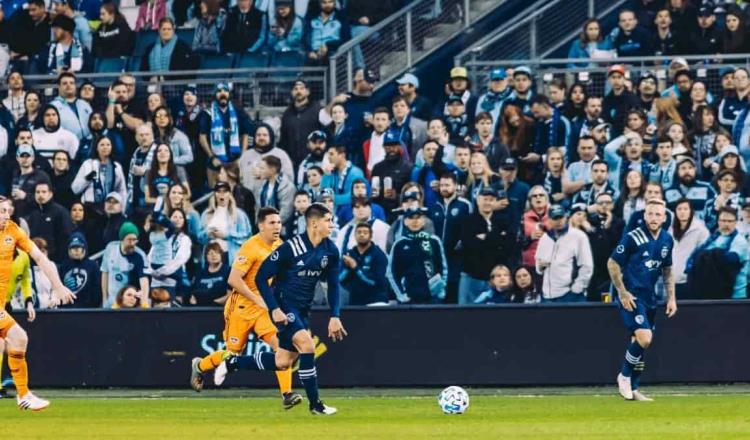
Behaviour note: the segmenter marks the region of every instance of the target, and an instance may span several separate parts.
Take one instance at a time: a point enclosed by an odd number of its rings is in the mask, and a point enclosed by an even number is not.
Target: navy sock
[[[317,404],[319,400],[319,394],[316,369],[315,366],[314,353],[301,353],[299,359],[299,364],[298,375],[304,387],[311,406]]]
[[[228,360],[228,368],[232,371],[239,369],[261,371],[276,371],[277,369],[275,359],[275,354],[270,352],[259,352],[252,356],[239,356],[233,357]]]
[[[645,356],[642,356],[640,361],[633,367],[631,378],[631,389],[634,391],[639,389],[639,385],[641,376],[645,368],[645,363],[643,360]]]
[[[633,341],[629,346],[625,354],[624,359],[621,370],[621,374],[626,377],[631,377],[633,372],[633,367],[640,362],[644,352],[644,348],[640,346],[637,341]]]

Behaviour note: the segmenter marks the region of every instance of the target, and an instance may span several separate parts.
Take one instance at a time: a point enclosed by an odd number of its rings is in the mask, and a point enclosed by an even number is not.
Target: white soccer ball
[[[445,414],[462,414],[469,408],[469,395],[463,388],[456,386],[450,386],[441,391],[438,397],[438,402],[441,409]]]

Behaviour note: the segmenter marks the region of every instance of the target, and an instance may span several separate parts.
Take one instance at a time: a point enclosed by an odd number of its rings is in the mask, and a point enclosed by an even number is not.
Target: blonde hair
[[[481,177],[482,182],[486,185],[490,185],[490,177],[496,174],[492,169],[487,158],[486,154],[480,151],[471,153],[470,160],[469,171],[466,183],[467,187],[471,187],[475,182],[476,179],[471,171],[471,161],[476,157],[480,157],[483,161],[483,173]]]
[[[228,192],[228,205],[227,209],[231,218],[233,222],[237,222],[237,209],[236,202],[231,192]],[[210,222],[215,212],[217,207],[216,202],[216,197],[215,193],[209,198],[208,207],[205,212],[206,218],[206,223]]]

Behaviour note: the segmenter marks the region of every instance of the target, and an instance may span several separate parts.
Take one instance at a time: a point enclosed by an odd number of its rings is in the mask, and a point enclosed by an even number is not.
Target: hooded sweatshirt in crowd
[[[255,135],[258,129],[262,127],[266,128],[270,134],[270,141],[268,146],[262,148],[256,145],[242,153],[239,163],[241,177],[241,182],[244,187],[252,191],[262,183],[260,179],[256,179],[252,171],[258,164],[262,158],[269,155],[273,155],[281,160],[281,173],[293,180],[294,178],[294,168],[288,154],[283,150],[275,146],[275,134],[272,128],[268,124],[262,123],[258,123],[253,131],[252,139],[255,139]]]
[[[75,158],[79,147],[79,139],[75,134],[61,126],[61,120],[59,110],[52,104],[45,106],[40,113],[43,115],[50,109],[54,109],[58,116],[58,124],[52,127],[41,126],[32,132],[34,145],[37,155],[45,158],[51,161],[56,151],[65,150],[71,158]]]
[[[75,246],[83,247],[85,253],[83,259],[79,260],[74,260],[68,257],[58,266],[58,271],[62,280],[64,285],[72,291],[76,296],[76,301],[72,304],[60,306],[62,307],[79,308],[97,308],[101,307],[101,295],[100,291],[101,287],[99,266],[89,258],[87,244],[85,237],[79,233],[73,233],[68,242],[68,249]]]

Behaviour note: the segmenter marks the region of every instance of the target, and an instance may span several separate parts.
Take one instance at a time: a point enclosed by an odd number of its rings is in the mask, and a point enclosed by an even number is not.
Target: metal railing
[[[357,68],[365,66],[371,69],[379,70],[381,84],[385,84],[436,50],[445,42],[489,13],[506,0],[415,0],[397,12],[341,46],[329,59],[329,89],[334,94],[349,90],[353,83],[353,78]]]
[[[510,69],[523,65],[531,69],[535,87],[538,93],[547,93],[546,86],[555,77],[564,78],[569,86],[576,82],[584,84],[588,94],[604,96],[607,92],[606,73],[609,67],[614,64],[623,64],[626,68],[626,77],[634,86],[642,74],[648,72],[654,74],[657,78],[660,90],[672,85],[673,80],[669,71],[669,63],[677,57],[652,56],[654,57],[628,57],[605,59],[542,59],[471,61],[466,64],[470,79],[477,93],[482,93],[488,84],[490,71],[499,67]],[[750,53],[744,54],[713,55],[708,57],[704,55],[679,56],[688,62],[696,80],[700,80],[706,84],[708,90],[716,97],[721,96],[721,79],[719,71],[726,67],[741,67],[750,68]],[[572,65],[583,65],[586,67],[569,67]]]
[[[154,72],[81,73],[76,75],[79,83],[86,80],[91,81],[96,88],[95,104],[105,106],[107,98],[107,91],[112,82],[125,73],[136,78],[137,86],[140,93],[160,92],[168,100],[181,97],[185,86],[190,85],[197,87],[200,102],[209,102],[213,99],[215,83],[222,81],[230,83],[233,93],[233,98],[242,103],[248,109],[258,109],[264,107],[286,107],[290,101],[290,92],[293,82],[302,76],[310,87],[312,100],[327,102],[331,99],[327,81],[328,73],[326,67],[278,67],[276,68],[247,68]],[[52,99],[57,93],[56,77],[51,75],[26,75],[25,82],[37,90],[41,90],[48,99]]]
[[[601,18],[625,3],[627,0],[540,0],[517,15],[525,18],[499,28],[456,56],[454,60],[454,65],[464,65],[471,61],[520,58],[527,59],[543,58],[559,48],[561,44],[565,44],[580,31],[585,20],[591,17]]]

